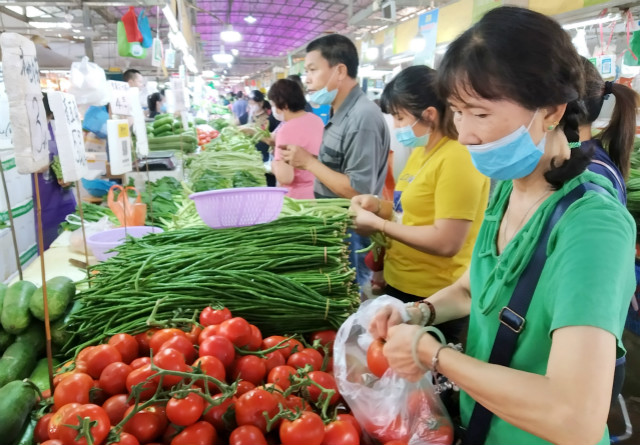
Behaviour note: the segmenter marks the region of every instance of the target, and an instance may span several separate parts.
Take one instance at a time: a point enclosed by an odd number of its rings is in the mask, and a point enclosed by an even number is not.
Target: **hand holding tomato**
[[[369,326],[369,331],[374,338],[380,338],[387,339],[389,329],[394,326],[401,324],[403,322],[402,315],[398,309],[389,305],[387,305],[378,311],[374,316]]]
[[[410,381],[417,381],[423,377],[424,373],[415,362],[411,350],[414,337],[421,327],[416,325],[400,324],[389,329],[386,343],[383,349],[383,352],[389,363],[389,367],[395,371],[401,377]],[[427,334],[423,334],[419,341],[418,348],[418,356],[423,364],[429,364],[439,344],[436,339]]]

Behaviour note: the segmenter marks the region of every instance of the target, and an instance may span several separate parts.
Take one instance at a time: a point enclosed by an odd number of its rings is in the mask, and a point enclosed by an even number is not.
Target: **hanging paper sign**
[[[13,147],[12,138],[12,130],[9,112],[9,101],[5,91],[3,75],[2,74],[2,64],[0,61],[0,149],[9,149]]]
[[[173,77],[171,80],[171,88],[173,92],[174,96],[174,107],[175,111],[184,111],[187,107],[184,84],[182,79]]]
[[[156,67],[160,67],[162,65],[163,57],[163,47],[162,42],[159,38],[154,38],[152,45],[152,55],[151,62],[152,66]]]
[[[81,119],[74,95],[55,91],[47,93],[50,106],[55,118],[55,128],[54,130],[62,172],[64,182],[74,182],[79,180],[86,175],[87,167],[87,161],[83,136]]]
[[[189,112],[185,110],[181,111],[181,117],[183,128],[186,131],[189,127]]]
[[[112,91],[110,105],[112,114],[127,116],[131,114],[130,105],[128,97],[129,84],[125,82],[115,81],[108,81]],[[136,101],[138,100],[136,96]]]
[[[107,127],[109,159],[111,174],[118,175],[132,171],[131,148],[131,141],[128,120],[107,120]]]
[[[133,128],[136,138],[136,153],[139,158],[147,157],[149,151],[147,133],[144,114],[141,105],[140,105],[138,88],[134,87],[129,89],[128,93],[128,97],[131,108],[131,114],[133,117]]]
[[[596,66],[604,80],[611,80],[615,78],[616,74],[616,55],[607,54],[607,55],[598,56]]]
[[[164,63],[167,68],[172,69],[174,68],[175,64],[175,57],[176,51],[172,49],[167,49],[165,52],[165,56]]]
[[[49,162],[47,117],[44,111],[40,86],[40,77],[35,46],[32,41],[18,34],[6,32],[0,35],[0,47],[2,52],[3,72],[4,85],[9,107],[9,120],[11,124],[11,133],[18,172],[24,174],[32,173],[47,167]],[[6,120],[2,119],[0,125],[7,133]]]

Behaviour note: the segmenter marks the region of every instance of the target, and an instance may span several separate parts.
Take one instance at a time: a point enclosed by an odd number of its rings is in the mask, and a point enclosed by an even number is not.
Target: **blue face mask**
[[[543,154],[546,140],[546,134],[537,145],[533,141],[528,131],[538,110],[527,127],[523,125],[510,134],[496,141],[480,145],[468,145],[467,147],[471,155],[474,166],[484,175],[497,180],[511,180],[525,177],[533,172]]]
[[[396,134],[396,138],[400,143],[406,147],[410,147],[425,146],[428,142],[430,134],[427,134],[423,136],[416,136],[412,128],[418,123],[419,119],[413,124],[409,126],[400,127],[395,130]]]
[[[160,108],[161,113],[166,113],[167,109],[167,108],[166,104],[162,104]]]
[[[315,92],[309,97],[309,102],[314,103],[318,105],[330,105],[334,101],[336,97],[338,92],[337,88],[331,91],[328,91],[326,86],[321,89]],[[331,75],[327,83],[329,83],[333,77],[336,71],[334,71]]]

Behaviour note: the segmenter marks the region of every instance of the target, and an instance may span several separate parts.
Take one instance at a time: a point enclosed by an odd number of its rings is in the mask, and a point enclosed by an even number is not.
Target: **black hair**
[[[304,110],[306,102],[303,91],[300,87],[294,80],[286,79],[280,79],[271,86],[268,93],[269,100],[273,102],[278,109],[287,109],[292,112]]]
[[[381,96],[380,103],[382,112],[388,114],[397,114],[399,110],[404,110],[423,122],[422,114],[428,107],[433,107],[437,110],[439,119],[436,126],[446,136],[453,139],[457,139],[458,135],[449,110],[445,102],[438,97],[436,90],[436,71],[423,64],[406,68],[386,85]]]
[[[236,98],[239,99],[243,98],[243,93],[242,91],[238,91],[235,95]],[[232,96],[234,95],[233,91],[232,93],[231,92]]]
[[[287,79],[291,80],[297,83],[303,92],[303,95],[305,91],[305,87],[303,83],[300,75],[296,74],[292,74],[288,76],[287,75]]]
[[[601,141],[603,147],[608,153],[612,161],[627,180],[630,167],[630,159],[634,143],[636,128],[636,110],[640,103],[640,98],[636,92],[624,85],[604,81],[596,68],[588,59],[582,57],[582,66],[584,70],[586,86],[583,102],[585,107],[584,112],[580,117],[580,125],[591,125],[599,116],[606,96],[611,93],[615,98],[615,104],[612,116],[606,128],[594,137]]]
[[[356,79],[357,75],[359,62],[357,50],[353,42],[348,38],[339,34],[331,34],[319,38],[309,43],[306,49],[307,53],[314,51],[320,51],[322,57],[328,61],[330,68],[339,64],[344,64],[347,69],[347,73],[351,78]]]
[[[47,119],[52,120],[50,119],[54,119],[54,116],[49,104],[47,92],[43,92],[43,103]]]
[[[164,99],[163,95],[159,92],[155,92],[150,95],[149,95],[147,99],[148,107],[150,113],[150,117],[154,117],[155,115],[159,113],[159,111],[157,108],[157,104]]]
[[[252,90],[249,94],[248,99],[251,100],[255,102],[263,102],[265,97],[263,93],[259,90]]]
[[[140,71],[135,69],[127,69],[123,74],[123,80],[124,82],[128,82],[130,80],[134,79],[137,74],[142,75]]]
[[[560,122],[569,142],[579,142],[579,119],[584,107],[580,101],[575,101],[584,93],[584,76],[579,56],[569,36],[556,21],[542,14],[523,8],[507,6],[492,9],[478,22],[450,44],[438,70],[438,92],[442,98],[460,98],[461,93],[492,100],[509,99],[532,111],[547,106],[569,104]],[[594,151],[572,150],[570,158],[557,167],[551,159],[551,167],[545,174],[546,180],[556,189],[585,170]]]

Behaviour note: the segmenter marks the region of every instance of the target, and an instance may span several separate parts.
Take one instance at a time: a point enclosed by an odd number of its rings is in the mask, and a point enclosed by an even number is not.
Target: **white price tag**
[[[75,182],[85,176],[87,169],[87,161],[80,115],[78,109],[74,95],[55,91],[48,93],[49,104],[55,117],[55,134],[64,182]]]
[[[138,99],[139,95],[139,91],[138,88],[130,88],[128,97],[131,108],[131,113],[133,117],[133,128],[136,138],[136,153],[139,158],[147,157],[149,152],[145,118],[142,108]]]
[[[160,67],[162,65],[163,57],[163,48],[162,41],[157,38],[153,38],[152,49],[152,55],[151,62],[152,66],[156,67]]]
[[[2,70],[2,64],[0,61],[0,149],[8,149],[13,147],[12,136],[12,129],[10,120],[8,95],[6,95]]]
[[[183,127],[183,131],[187,131],[189,128],[189,113],[186,111],[182,111],[181,114],[181,118]]]
[[[111,174],[118,175],[132,171],[131,148],[131,141],[128,122],[127,120],[107,120],[107,127],[109,159]]]
[[[184,85],[184,81],[182,79],[173,77],[171,80],[171,88],[173,92],[174,96],[175,110],[177,112],[185,110],[189,108],[188,97],[186,93],[186,89]]]
[[[112,91],[110,105],[112,114],[121,115],[126,116],[131,115],[130,103],[128,97],[129,84],[125,82],[115,81],[108,81]],[[138,100],[136,96],[136,101]]]
[[[165,56],[164,64],[166,68],[173,69],[175,65],[175,57],[176,51],[172,49],[168,49],[164,52]]]
[[[0,123],[1,130],[4,134],[11,133],[18,172],[24,174],[36,172],[46,167],[49,162],[47,118],[44,109],[40,84],[40,78],[35,46],[32,41],[18,34],[6,32],[0,35],[0,48],[2,52],[3,74],[4,85],[9,108],[9,119],[12,130],[8,130],[6,117],[2,116]],[[4,110],[0,113],[6,113],[6,104]]]

